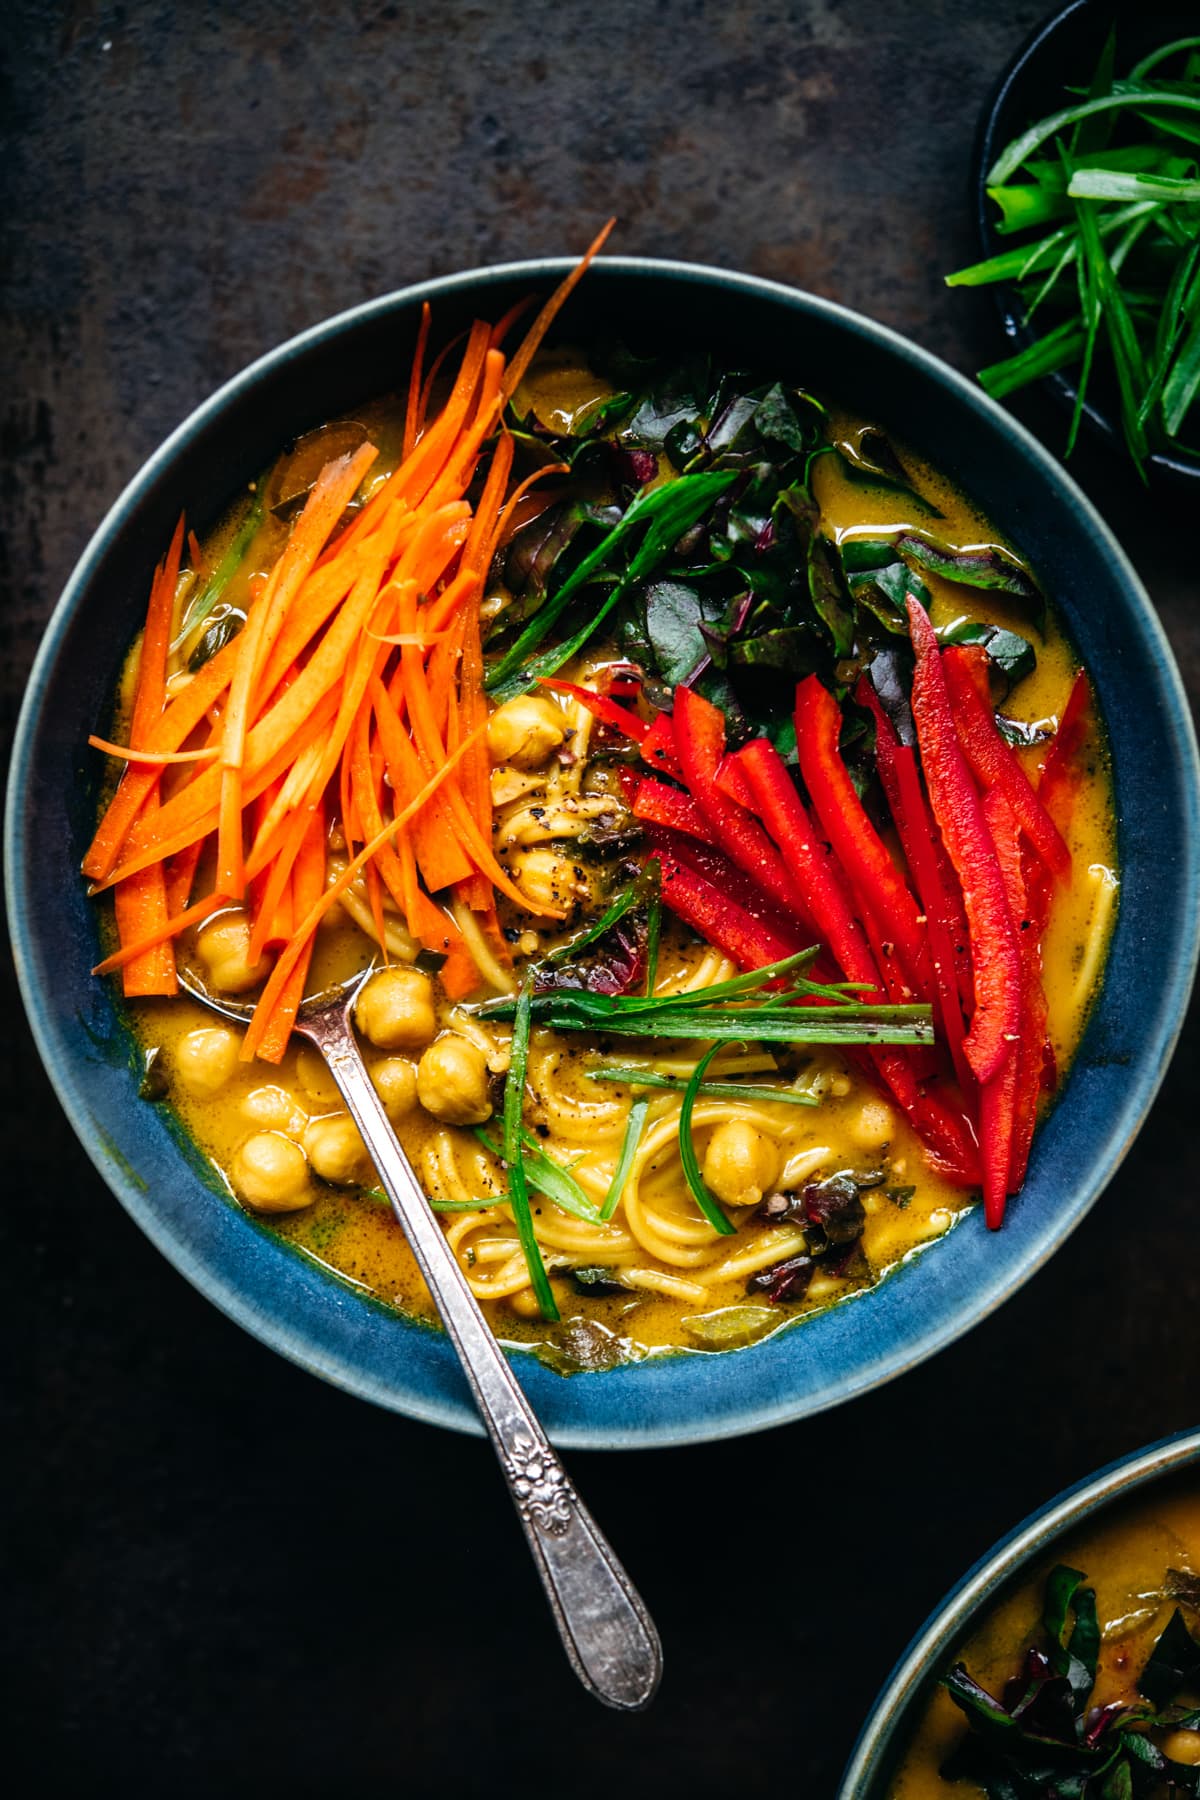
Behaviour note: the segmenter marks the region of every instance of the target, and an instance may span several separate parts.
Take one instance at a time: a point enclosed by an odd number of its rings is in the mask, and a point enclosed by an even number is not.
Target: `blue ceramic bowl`
[[[865,1722],[838,1791],[838,1800],[885,1800],[889,1783],[939,1679],[961,1645],[972,1634],[989,1611],[1040,1562],[1050,1562],[1057,1542],[1105,1509],[1164,1478],[1200,1464],[1200,1432],[1190,1430],[1121,1459],[1072,1488],[1029,1517],[976,1564],[926,1622],[902,1656]],[[960,1789],[946,1785],[947,1800]]]
[[[794,376],[893,428],[962,483],[1041,575],[1096,679],[1114,756],[1124,890],[1105,986],[1062,1098],[1037,1141],[1026,1188],[998,1236],[975,1214],[873,1290],[744,1350],[718,1355],[684,1354],[569,1380],[522,1356],[521,1376],[551,1435],[564,1446],[639,1447],[721,1438],[792,1420],[877,1386],[953,1341],[1037,1270],[1066,1238],[1111,1178],[1153,1100],[1182,1020],[1195,962],[1199,791],[1195,742],[1178,674],[1149,602],[1118,543],[1053,458],[975,386],[897,335],[834,304],[763,281],[694,266],[612,258],[596,265],[573,298],[563,328],[580,342],[604,328],[630,337],[711,346],[724,357]],[[165,1109],[137,1103],[130,1037],[110,989],[88,973],[98,958],[96,922],[76,870],[95,817],[98,771],[86,734],[107,715],[121,660],[140,619],[152,565],[182,508],[202,528],[288,437],[406,379],[421,302],[431,300],[438,334],[449,338],[475,313],[496,317],[518,296],[547,288],[569,265],[548,261],[463,274],[385,297],[316,327],[251,366],[194,413],[146,464],[101,525],[64,592],[33,670],[16,741],[7,815],[7,875],[17,967],[35,1038],[65,1110],[105,1181],[167,1258],[230,1316],[293,1360],[345,1388],[422,1420],[477,1431],[464,1382],[445,1338],[373,1304],[285,1246],[223,1197]]]

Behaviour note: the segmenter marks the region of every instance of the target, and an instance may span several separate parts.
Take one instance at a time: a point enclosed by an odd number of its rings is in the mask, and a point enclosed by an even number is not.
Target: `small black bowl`
[[[1072,0],[1070,4],[1035,29],[1003,73],[984,112],[977,136],[971,186],[983,258],[990,258],[1012,245],[996,228],[997,209],[986,193],[988,172],[1006,145],[1035,121],[1069,104],[1068,88],[1088,83],[1110,28],[1116,23],[1117,69],[1126,68],[1155,47],[1178,36],[1197,34],[1197,0],[1140,0]],[[1013,351],[1028,347],[1039,339],[1039,330],[1024,323],[1016,289],[1000,283],[990,290],[999,308],[1003,328]],[[1093,379],[1082,410],[1088,429],[1112,450],[1126,454],[1118,416],[1095,402],[1096,383]],[[1200,461],[1155,451],[1146,461],[1159,477],[1190,482],[1200,479]],[[1041,383],[1068,416],[1075,407],[1078,389],[1070,374],[1060,370],[1043,378]]]

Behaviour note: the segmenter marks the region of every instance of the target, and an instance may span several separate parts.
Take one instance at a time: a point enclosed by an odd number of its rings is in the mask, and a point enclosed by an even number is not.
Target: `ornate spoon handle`
[[[502,1468],[571,1664],[582,1683],[605,1705],[639,1711],[651,1701],[662,1673],[661,1647],[651,1619],[615,1555],[576,1492],[498,1346],[393,1131],[365,1067],[343,1003],[305,1009],[296,1026],[320,1050],[360,1132],[455,1347]]]

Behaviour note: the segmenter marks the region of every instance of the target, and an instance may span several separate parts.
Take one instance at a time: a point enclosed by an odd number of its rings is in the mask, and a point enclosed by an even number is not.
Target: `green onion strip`
[[[650,1101],[640,1098],[631,1106],[617,1162],[609,1188],[601,1207],[599,1215],[600,1222],[609,1222],[619,1202],[629,1175],[641,1138]]]
[[[703,1081],[698,1094],[703,1098],[718,1098],[799,1105],[814,1107],[820,1104],[818,1096],[808,1091],[730,1081]],[[619,1083],[637,1088],[650,1088],[679,1093],[685,1092],[686,1083],[675,1077],[661,1075],[633,1067],[621,1068],[607,1068],[588,1071],[587,1078],[593,1081]]]
[[[510,1064],[505,1083],[503,1110],[503,1143],[509,1181],[509,1199],[535,1296],[544,1319],[555,1323],[560,1317],[535,1232],[530,1205],[522,1139],[522,1117],[532,1009],[532,978],[527,976],[517,997],[510,1050]]]
[[[685,1179],[700,1211],[715,1231],[722,1235],[733,1235],[736,1228],[703,1180],[692,1135],[691,1123],[694,1107],[705,1072],[721,1047],[719,1043],[713,1045],[697,1065],[686,1086],[681,1107],[679,1125],[679,1149]]]

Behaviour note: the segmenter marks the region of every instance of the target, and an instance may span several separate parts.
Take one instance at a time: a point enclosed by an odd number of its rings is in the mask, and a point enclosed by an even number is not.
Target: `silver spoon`
[[[293,1028],[320,1052],[358,1128],[456,1350],[503,1471],[571,1665],[584,1686],[601,1702],[624,1711],[644,1710],[655,1694],[662,1672],[661,1642],[642,1600],[568,1478],[488,1326],[377,1095],[357,1043],[351,1019],[354,1000],[373,970],[303,1002]],[[213,997],[193,973],[181,967],[180,981],[202,1006],[244,1024],[253,1008]]]

